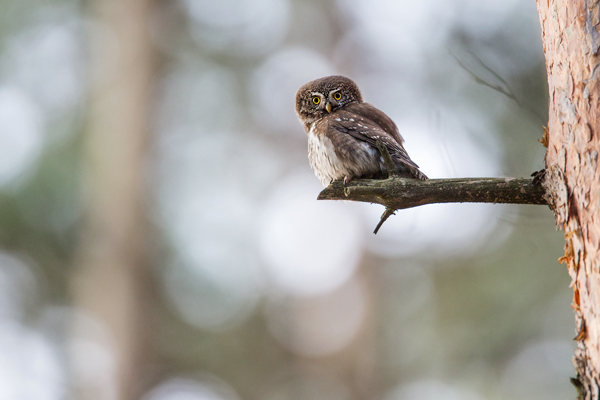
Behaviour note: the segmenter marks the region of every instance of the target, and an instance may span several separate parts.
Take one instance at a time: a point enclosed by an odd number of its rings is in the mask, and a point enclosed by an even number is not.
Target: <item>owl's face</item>
[[[296,113],[307,129],[315,121],[349,104],[362,102],[362,97],[358,86],[350,79],[343,76],[328,76],[307,83],[300,88],[296,95]]]

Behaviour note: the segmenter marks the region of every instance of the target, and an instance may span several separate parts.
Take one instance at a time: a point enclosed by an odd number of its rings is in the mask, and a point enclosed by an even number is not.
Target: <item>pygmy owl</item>
[[[421,179],[428,179],[410,158],[403,146],[403,140],[395,123],[384,113],[370,104],[363,101],[359,88],[352,80],[343,76],[329,76],[306,83],[296,93],[296,112],[308,135],[308,154],[311,166],[321,183],[326,186],[334,180],[343,178],[345,184],[354,178],[376,178],[385,177],[388,173],[383,159],[376,145],[378,141],[388,149],[400,176]]]

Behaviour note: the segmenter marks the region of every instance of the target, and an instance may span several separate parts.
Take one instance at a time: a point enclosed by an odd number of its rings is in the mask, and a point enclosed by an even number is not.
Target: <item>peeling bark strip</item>
[[[578,390],[584,399],[600,399],[600,203],[600,178],[597,166],[600,137],[600,74],[599,61],[600,37],[599,33],[600,7],[598,0],[536,0],[540,18],[548,78],[550,99],[548,148],[546,156],[547,177],[545,185],[549,192],[549,200],[555,213],[557,224],[565,230],[565,255],[559,260],[567,264],[574,292],[573,307],[575,311],[577,348],[573,360],[579,383]]]
[[[396,210],[410,208],[428,204],[441,203],[493,203],[516,204],[548,204],[544,197],[545,191],[541,185],[534,184],[531,178],[471,178],[449,179],[429,179],[424,181],[410,178],[391,177],[383,180],[357,180],[344,185],[342,181],[335,181],[319,194],[318,200],[347,200],[377,203]]]

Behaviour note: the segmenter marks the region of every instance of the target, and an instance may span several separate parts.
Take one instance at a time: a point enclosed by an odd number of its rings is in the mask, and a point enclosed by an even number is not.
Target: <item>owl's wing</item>
[[[361,142],[369,143],[373,148],[377,148],[377,141],[386,146],[390,154],[399,168],[407,170],[413,176],[420,179],[428,179],[419,169],[418,165],[412,161],[401,143],[371,120],[365,118],[345,110],[340,110],[329,117],[329,128],[343,134],[341,137],[338,135],[329,135],[336,146],[335,140],[340,144],[335,148],[342,148],[344,144],[350,137]]]
[[[391,136],[401,145],[403,144],[404,140],[393,120],[382,111],[370,104],[365,102],[361,103],[353,103],[346,106],[344,110],[360,116],[364,118],[372,121]]]

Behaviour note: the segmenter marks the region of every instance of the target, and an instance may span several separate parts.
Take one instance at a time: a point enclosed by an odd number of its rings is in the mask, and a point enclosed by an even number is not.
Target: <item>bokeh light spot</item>
[[[36,160],[41,151],[43,142],[42,115],[40,108],[23,92],[15,87],[5,86],[0,86],[0,186],[6,185],[18,176]]]
[[[439,381],[429,380],[427,381],[422,381],[401,385],[387,396],[384,400],[483,400],[483,397],[474,392],[462,387],[452,385]]]
[[[336,352],[347,346],[356,336],[364,320],[367,305],[363,289],[357,280],[353,279],[334,291],[319,296],[305,297],[274,297],[266,309],[268,325],[271,333],[282,345],[295,353],[306,356],[325,356]]]
[[[191,29],[192,35],[200,44],[207,45],[214,50],[234,53],[240,55],[261,54],[271,49],[282,40],[287,30],[290,8],[288,0],[222,0],[218,1],[206,0],[186,0],[184,3],[192,21]]]
[[[302,48],[285,48],[270,57],[258,68],[254,71],[249,89],[249,95],[252,100],[251,105],[255,121],[261,126],[276,134],[293,134],[300,138],[305,137],[300,133],[304,131],[295,113],[295,95],[300,86],[312,80],[335,73],[335,69],[326,58],[313,50]]]
[[[262,255],[267,264],[272,281],[278,289],[298,295],[312,295],[332,290],[344,283],[353,273],[363,252],[362,224],[355,208],[348,204],[329,202],[318,202],[315,198],[319,188],[318,180],[307,172],[288,176],[281,181],[265,206],[260,231],[259,244]]]
[[[161,383],[151,390],[147,395],[143,397],[143,400],[239,400],[239,397],[230,385],[215,377],[211,376],[205,376],[199,380],[188,378],[181,378],[179,377],[171,378]]]

